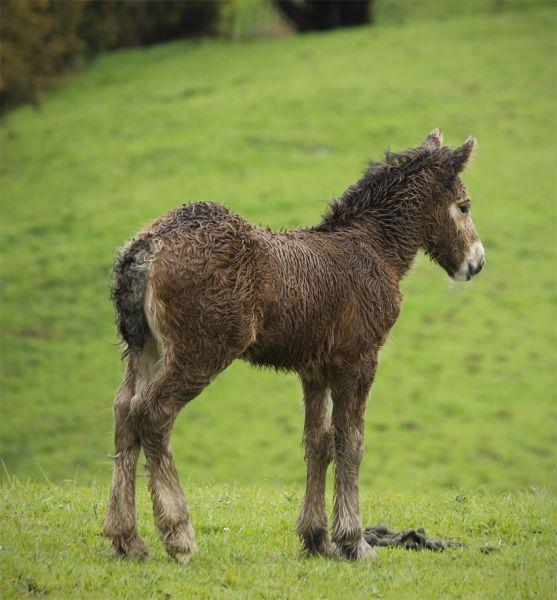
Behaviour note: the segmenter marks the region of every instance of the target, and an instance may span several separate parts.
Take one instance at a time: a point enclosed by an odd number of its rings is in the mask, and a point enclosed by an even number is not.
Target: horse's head
[[[471,200],[460,177],[460,173],[466,168],[477,141],[471,137],[459,148],[444,147],[441,133],[437,128],[424,141],[423,146],[431,148],[432,154],[436,156],[435,162],[438,187],[425,233],[424,247],[427,254],[444,269],[455,280],[466,281],[481,271],[485,263],[484,249],[471,217]]]

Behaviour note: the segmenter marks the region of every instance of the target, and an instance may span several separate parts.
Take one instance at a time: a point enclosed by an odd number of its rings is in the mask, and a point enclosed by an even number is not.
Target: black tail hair
[[[135,352],[139,352],[143,349],[148,329],[148,325],[144,311],[144,298],[148,275],[148,264],[149,239],[142,238],[129,243],[118,253],[113,267],[114,283],[112,288],[111,297],[115,307],[117,327],[124,347],[123,352],[124,357]]]

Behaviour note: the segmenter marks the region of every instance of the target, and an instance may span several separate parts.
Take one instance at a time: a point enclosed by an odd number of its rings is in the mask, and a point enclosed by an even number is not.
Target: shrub
[[[85,44],[76,33],[82,17],[84,5],[79,2],[52,2],[48,0],[5,0],[2,4],[2,10],[0,24],[0,59],[1,63],[0,86],[0,100],[3,110],[23,102],[38,102],[40,90],[54,83],[71,62],[74,56],[85,50]]]
[[[101,2],[93,0],[68,1],[60,0],[4,0],[1,5],[0,36],[0,101],[2,111],[25,102],[38,103],[41,90],[54,84],[58,78],[74,65],[79,56],[91,56],[102,50],[125,46],[146,45],[180,37],[215,33],[223,0],[206,1],[202,0],[106,0]]]
[[[207,34],[212,34],[216,32],[220,10],[222,2],[201,0],[160,0],[139,2],[135,0],[106,0],[102,2],[90,1],[86,2],[84,17],[80,27],[80,36],[87,41],[89,48],[94,51],[125,46],[147,45],[179,37]]]

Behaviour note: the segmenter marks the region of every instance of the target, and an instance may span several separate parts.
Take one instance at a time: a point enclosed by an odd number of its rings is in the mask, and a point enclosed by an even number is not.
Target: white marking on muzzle
[[[478,240],[471,245],[462,264],[453,276],[453,279],[460,281],[467,281],[480,270],[485,262],[485,255],[484,248],[480,240]]]

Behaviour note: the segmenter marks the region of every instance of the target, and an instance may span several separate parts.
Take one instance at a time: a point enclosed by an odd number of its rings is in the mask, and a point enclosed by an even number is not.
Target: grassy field
[[[0,594],[5,598],[48,594],[49,598],[71,597],[102,598],[214,598],[230,597],[259,598],[490,598],[551,598],[557,586],[557,579],[551,552],[555,534],[556,502],[544,493],[454,496],[447,492],[416,495],[412,493],[365,494],[361,505],[365,523],[385,522],[392,527],[424,526],[430,536],[449,536],[467,543],[468,547],[439,554],[379,548],[377,561],[366,565],[320,559],[303,559],[299,554],[297,541],[292,529],[301,495],[299,488],[232,487],[227,485],[192,487],[190,502],[194,515],[200,551],[187,567],[180,566],[167,557],[154,531],[148,499],[143,492],[139,499],[140,529],[152,551],[146,563],[111,559],[107,541],[99,537],[107,488],[15,483],[13,487],[6,484],[1,492],[0,525],[2,536]],[[480,552],[486,543],[498,550],[490,555]]]
[[[556,584],[550,561],[554,554],[557,356],[556,290],[557,146],[555,137],[557,96],[556,6],[525,1],[494,12],[470,3],[453,19],[444,5],[442,21],[426,10],[415,19],[392,16],[374,27],[248,43],[182,42],[103,55],[85,73],[46,95],[40,110],[28,106],[8,115],[1,127],[2,160],[1,455],[5,468],[0,506],[0,594],[107,597],[301,597],[551,597]],[[144,482],[140,480],[139,523],[153,551],[147,565],[112,561],[99,534],[111,470],[112,398],[123,374],[108,297],[114,249],[150,220],[180,203],[201,199],[218,200],[253,222],[284,229],[317,222],[331,196],[340,194],[387,145],[396,150],[417,144],[437,125],[444,129],[447,142],[458,145],[472,132],[479,139],[479,153],[464,179],[474,201],[474,218],[487,251],[487,268],[469,285],[455,285],[422,256],[403,285],[406,301],[384,352],[368,409],[362,484],[364,523],[385,522],[395,528],[424,526],[430,534],[465,540],[470,548],[440,555],[381,550],[373,567],[298,558],[293,526],[305,478],[300,443],[302,424],[301,394],[296,378],[234,364],[179,416],[172,442],[178,468],[187,488],[201,547],[200,557],[184,570],[168,560],[155,538]],[[500,547],[500,553],[484,555],[478,549],[486,542]]]
[[[555,142],[556,70],[555,9],[529,3],[530,9],[415,23],[232,45],[221,42],[177,43],[101,56],[89,71],[48,95],[39,111],[28,106],[9,115],[2,127],[2,455],[9,472],[22,477],[108,481],[111,465],[112,398],[122,374],[108,294],[114,249],[150,220],[174,206],[196,199],[218,200],[252,221],[281,228],[316,223],[330,198],[356,179],[370,157],[379,157],[387,144],[395,150],[417,144],[435,125],[444,128],[448,143],[459,144],[471,132],[479,139],[479,154],[465,179],[475,203],[474,217],[487,251],[488,267],[470,285],[447,285],[444,273],[421,256],[403,287],[407,300],[383,355],[367,418],[367,452],[362,471],[363,483],[380,489],[484,487],[492,492],[549,483],[555,463],[555,308],[556,146]],[[304,475],[299,443],[302,423],[301,396],[295,377],[257,371],[236,363],[178,418],[173,443],[180,470],[195,481],[301,483]]]

